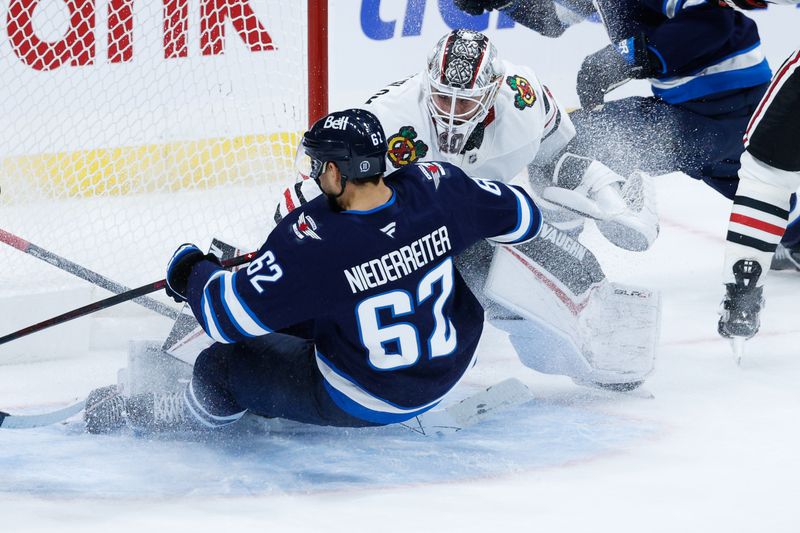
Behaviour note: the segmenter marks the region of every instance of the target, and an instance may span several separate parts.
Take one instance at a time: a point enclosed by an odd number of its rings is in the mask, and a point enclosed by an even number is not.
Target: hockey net
[[[326,2],[318,0],[174,0],[145,2],[129,0],[9,0],[0,10],[7,31],[0,32],[0,94],[0,228],[130,287],[163,277],[165,264],[176,245],[188,241],[206,247],[215,236],[249,249],[259,246],[271,227],[275,194],[291,179],[295,146],[311,117],[324,113],[326,80],[323,34]],[[0,296],[57,291],[87,282],[0,243]],[[317,73],[317,80],[309,79],[309,69]]]

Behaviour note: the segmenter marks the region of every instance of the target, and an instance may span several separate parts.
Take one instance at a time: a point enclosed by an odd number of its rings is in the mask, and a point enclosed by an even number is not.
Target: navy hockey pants
[[[267,417],[278,417],[315,425],[350,427],[372,426],[376,424],[353,417],[336,406],[325,389],[323,378],[316,363],[314,346],[312,342],[298,337],[277,333],[273,333],[234,344],[216,343],[202,352],[195,363],[192,385],[195,395],[206,410],[216,416],[228,416],[245,410]]]
[[[680,170],[692,177],[703,181],[730,199],[734,196],[738,183],[739,158],[743,150],[742,138],[748,123],[767,87],[766,84],[751,88],[715,95],[705,99],[673,105],[655,97],[631,97],[608,102],[599,110],[577,110],[570,115],[578,134],[569,147],[570,151],[598,159],[625,177],[637,169],[653,174],[660,174]]]

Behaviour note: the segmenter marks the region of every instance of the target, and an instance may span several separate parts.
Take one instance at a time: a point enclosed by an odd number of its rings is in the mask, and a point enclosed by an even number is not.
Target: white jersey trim
[[[531,231],[534,219],[533,207],[526,197],[514,187],[509,186],[509,188],[515,196],[517,200],[519,217],[517,227],[509,233],[492,237],[490,237],[490,240],[500,243],[506,244],[511,243],[517,243]],[[532,235],[528,238],[532,238],[536,235]]]
[[[413,415],[418,412],[426,410],[441,401],[441,397],[422,406],[407,409],[398,407],[379,398],[371,394],[356,384],[340,374],[333,368],[326,363],[317,351],[316,359],[318,367],[326,382],[333,388],[354,402],[373,412],[394,414],[399,415]]]
[[[201,306],[203,314],[203,318],[206,325],[206,331],[211,338],[219,342],[229,344],[233,342],[232,340],[226,338],[219,329],[216,322],[216,316],[211,307],[210,302],[210,298],[208,292],[210,284],[220,276],[226,272],[224,271],[218,271],[211,276],[204,287],[203,294],[201,300]]]
[[[702,70],[691,76],[678,77],[665,79],[653,79],[649,80],[654,88],[662,90],[670,90],[690,82],[701,77],[724,72],[740,70],[756,66],[763,62],[765,58],[763,51],[760,45],[746,52],[723,60]]]
[[[223,286],[222,301],[226,311],[232,322],[235,327],[246,335],[253,337],[261,336],[272,332],[260,324],[253,318],[252,313],[246,308],[244,303],[240,300],[235,290],[233,282],[234,274],[230,272],[226,272],[222,275],[223,279]]]

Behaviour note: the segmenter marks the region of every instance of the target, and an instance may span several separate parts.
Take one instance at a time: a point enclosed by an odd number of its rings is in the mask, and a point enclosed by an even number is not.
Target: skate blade
[[[746,338],[744,337],[739,337],[733,336],[730,340],[733,353],[737,366],[741,366],[741,364],[744,354]]]

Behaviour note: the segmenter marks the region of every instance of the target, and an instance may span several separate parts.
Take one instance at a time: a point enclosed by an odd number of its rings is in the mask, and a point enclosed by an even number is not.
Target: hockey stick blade
[[[506,410],[528,402],[535,397],[528,387],[516,378],[509,378],[474,394],[453,405],[440,409],[427,412],[401,424],[408,429],[425,436],[436,434],[441,435],[454,433],[479,423]]]
[[[733,353],[737,366],[741,366],[742,360],[744,355],[745,347],[745,343],[747,338],[738,336],[734,336],[730,338],[731,346]]]
[[[57,316],[9,334],[0,338],[0,345],[48,328],[116,305],[162,289],[166,286],[166,281],[162,279],[105,299],[72,310]],[[230,268],[248,263],[255,257],[256,252],[251,252],[222,262],[222,268]]]
[[[63,422],[83,410],[85,405],[85,399],[61,409],[47,413],[35,415],[13,415],[0,411],[0,428],[9,429],[25,429],[41,427]]]

